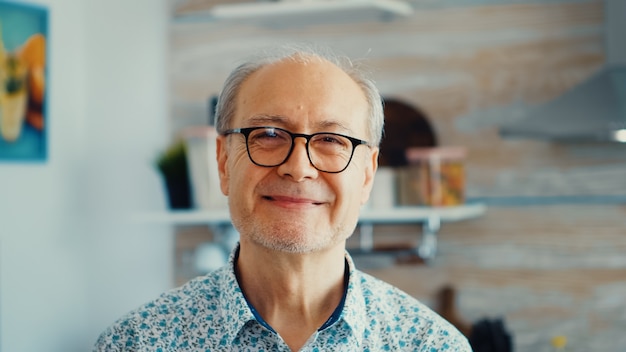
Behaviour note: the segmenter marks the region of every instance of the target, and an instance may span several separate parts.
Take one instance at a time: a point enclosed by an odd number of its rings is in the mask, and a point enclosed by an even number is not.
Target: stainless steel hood
[[[626,143],[626,65],[615,65],[605,67],[585,81],[559,97],[539,107],[532,109],[521,119],[501,126],[500,132],[503,137],[534,138],[562,141],[583,142],[589,141],[606,142],[619,142]]]
[[[626,48],[623,37],[626,32],[626,0],[604,0],[605,23],[606,65],[590,77],[561,96],[541,106],[529,110],[520,118],[500,126],[500,132],[503,137],[536,138],[558,141],[589,142],[617,142],[626,143]]]

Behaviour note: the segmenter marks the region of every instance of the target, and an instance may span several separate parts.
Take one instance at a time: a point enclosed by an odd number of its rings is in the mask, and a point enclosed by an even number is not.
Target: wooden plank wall
[[[581,196],[580,204],[526,205],[490,205],[484,218],[444,225],[439,237],[439,256],[430,266],[398,266],[370,271],[429,303],[440,286],[451,282],[459,291],[459,309],[469,322],[487,316],[502,316],[513,333],[516,351],[549,351],[549,338],[560,333],[570,337],[572,351],[622,351],[626,349],[626,231],[624,202],[585,202],[586,196],[626,196],[626,147],[602,144],[562,144],[529,140],[504,140],[497,134],[497,123],[516,118],[529,108],[558,96],[603,66],[605,59],[605,29],[603,1],[581,0],[563,1],[413,1],[418,11],[410,17],[386,21],[271,26],[248,23],[221,23],[172,19],[170,30],[171,131],[207,121],[207,98],[218,93],[224,78],[242,57],[277,43],[298,41],[319,42],[336,48],[353,57],[365,57],[384,96],[401,99],[420,108],[429,116],[443,145],[465,145],[470,151],[466,162],[468,196],[490,199],[494,197]],[[376,241],[415,241],[419,227],[376,227]],[[189,13],[206,5],[207,0],[172,1],[173,11]],[[178,234],[178,247],[185,247],[183,235]]]
[[[408,265],[368,270],[374,275],[390,282],[433,305],[438,290],[445,285],[452,285],[458,289],[458,304],[462,315],[470,322],[486,317],[502,317],[513,334],[516,351],[550,351],[549,338],[558,335],[566,335],[572,344],[572,351],[622,351],[626,345],[624,334],[626,321],[626,206],[604,205],[551,205],[520,207],[490,207],[483,218],[444,225],[439,235],[439,252],[434,263],[428,266],[412,266]],[[380,229],[382,233],[394,231],[394,241],[418,240],[419,228]],[[379,242],[385,242],[385,235],[377,236]]]

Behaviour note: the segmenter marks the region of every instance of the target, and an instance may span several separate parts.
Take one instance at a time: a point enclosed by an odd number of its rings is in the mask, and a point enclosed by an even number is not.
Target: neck
[[[299,349],[306,341],[331,315],[340,302],[344,291],[344,280],[345,262],[344,247],[338,246],[323,252],[296,254],[273,251],[242,240],[237,264],[237,272],[239,283],[247,299],[267,323],[277,332],[293,350]]]

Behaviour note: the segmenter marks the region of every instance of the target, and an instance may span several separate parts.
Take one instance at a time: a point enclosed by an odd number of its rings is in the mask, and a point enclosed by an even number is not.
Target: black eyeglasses
[[[226,135],[239,133],[245,136],[247,150],[250,160],[256,165],[264,167],[276,167],[286,162],[294,149],[294,139],[300,137],[306,139],[306,148],[308,157],[312,165],[319,171],[330,173],[339,173],[345,170],[351,161],[355,148],[360,145],[368,145],[367,141],[336,133],[324,132],[309,134],[301,134],[274,127],[251,127],[226,130],[221,134]]]

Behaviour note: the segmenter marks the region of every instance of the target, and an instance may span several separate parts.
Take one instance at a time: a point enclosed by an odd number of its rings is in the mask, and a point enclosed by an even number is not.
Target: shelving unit
[[[422,223],[422,228],[421,239],[418,246],[415,250],[416,254],[425,261],[430,261],[435,257],[437,249],[437,234],[443,222],[451,222],[464,220],[481,216],[486,210],[486,206],[481,203],[472,203],[464,205],[445,207],[424,207],[402,206],[386,209],[364,209],[361,213],[359,224],[360,229],[359,246],[359,251],[365,253],[374,251],[373,226],[376,224],[407,224]]]
[[[479,217],[486,211],[486,206],[482,203],[471,203],[466,205],[443,207],[404,206],[382,209],[363,208],[359,220],[360,223],[394,224],[413,223],[417,223],[426,221],[434,217],[439,218],[441,222],[448,222],[459,221]],[[133,220],[144,223],[157,223],[175,225],[215,225],[230,224],[230,219],[228,209],[221,209],[209,210],[203,209],[197,210],[178,210],[162,212],[149,212],[137,214]]]
[[[437,241],[436,235],[440,228],[442,223],[459,221],[479,217],[485,213],[487,207],[482,203],[471,203],[458,206],[440,207],[406,206],[401,206],[385,209],[375,209],[364,207],[359,218],[359,250],[363,252],[373,251],[373,225],[378,224],[422,224],[422,237],[419,245],[416,249],[417,254],[425,260],[433,259],[436,253]],[[222,239],[232,233],[231,224],[228,210],[223,209],[215,210],[183,210],[163,212],[138,214],[134,220],[144,223],[158,223],[176,226],[195,225],[206,225],[210,227],[218,239]]]

